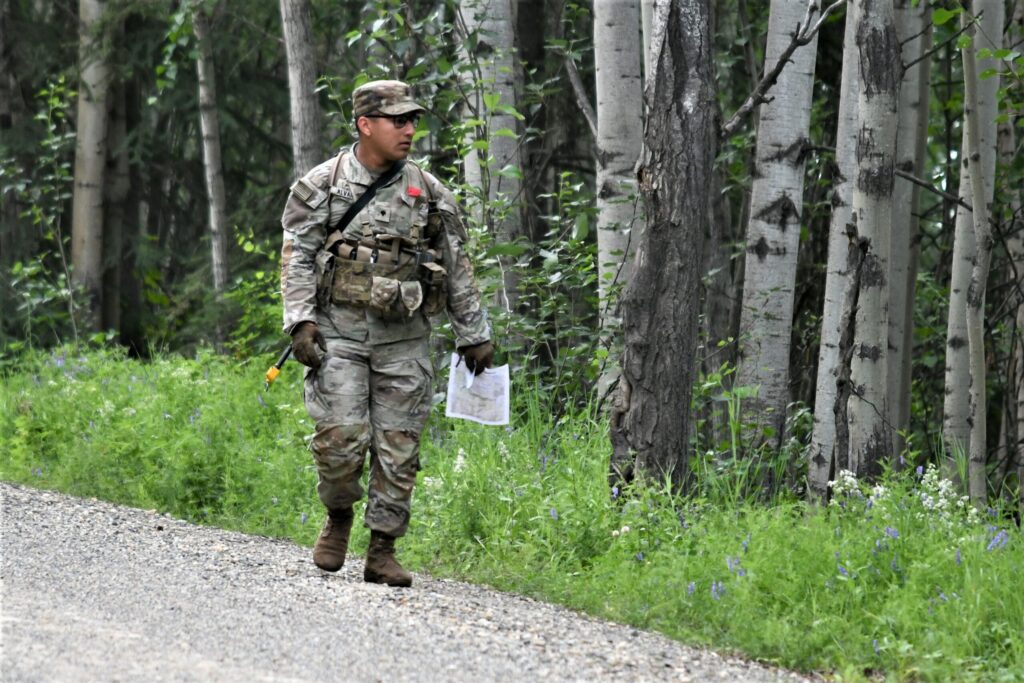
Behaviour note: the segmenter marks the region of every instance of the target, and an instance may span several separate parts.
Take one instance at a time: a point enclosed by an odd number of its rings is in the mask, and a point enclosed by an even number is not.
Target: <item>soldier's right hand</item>
[[[318,369],[321,365],[320,355],[316,352],[316,345],[325,353],[327,349],[326,341],[316,324],[310,321],[304,321],[292,332],[292,347],[295,358],[301,363],[313,369]]]

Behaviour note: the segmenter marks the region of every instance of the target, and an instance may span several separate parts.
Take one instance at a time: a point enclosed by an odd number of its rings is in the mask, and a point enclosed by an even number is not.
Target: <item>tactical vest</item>
[[[446,303],[447,277],[443,254],[444,221],[422,171],[414,165],[407,163],[396,179],[378,190],[369,203],[344,226],[337,225],[358,196],[352,183],[337,174],[345,155],[352,153],[345,149],[335,159],[328,185],[331,224],[325,242],[316,259],[318,305],[325,308],[331,304],[367,307],[384,321],[398,321],[411,318],[419,311],[429,316],[441,311]]]

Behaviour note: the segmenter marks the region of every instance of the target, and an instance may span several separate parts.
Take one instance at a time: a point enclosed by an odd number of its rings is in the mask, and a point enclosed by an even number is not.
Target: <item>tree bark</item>
[[[992,251],[992,232],[989,220],[992,191],[994,187],[996,127],[994,116],[983,123],[990,133],[992,168],[983,167],[982,146],[982,115],[980,110],[978,66],[975,52],[979,47],[974,18],[965,12],[961,15],[962,27],[973,42],[962,49],[965,92],[965,150],[971,168],[970,181],[972,216],[976,253],[967,293],[967,325],[970,366],[969,446],[968,489],[973,503],[980,507],[987,500],[987,413],[985,347],[984,338],[984,302]],[[985,8],[985,14],[991,14],[992,30],[989,37],[999,44],[986,46],[997,50],[1001,45],[1003,26],[1002,3],[992,3]],[[991,87],[998,89],[998,75],[986,80],[996,81]]]
[[[228,232],[226,202],[221,155],[220,130],[217,115],[217,99],[213,53],[210,34],[209,19],[203,10],[196,9],[193,19],[198,48],[197,65],[201,130],[205,177],[208,205],[208,216],[211,239],[211,256],[214,292],[217,298],[222,297],[227,287],[228,273]]]
[[[613,481],[627,481],[636,476],[652,481],[670,481],[677,490],[683,489],[688,478],[690,404],[696,359],[701,241],[709,215],[711,182],[718,135],[718,118],[711,48],[709,0],[676,0],[657,3],[652,21],[652,59],[654,74],[647,87],[645,99],[649,113],[639,182],[647,204],[648,224],[638,242],[634,274],[624,296],[624,351],[621,379],[611,416],[612,461],[610,474]]]
[[[108,164],[105,179],[106,224],[103,245],[103,290],[102,329],[117,331],[121,330],[121,293],[124,231],[126,219],[125,206],[129,191],[129,165],[125,111],[125,88],[121,83],[113,87],[109,121],[108,150]]]
[[[918,211],[920,187],[903,178],[896,178],[894,188],[891,250],[889,268],[889,329],[887,377],[888,381],[889,411],[888,420],[894,430],[894,450],[902,453],[904,446],[900,431],[908,428],[910,416],[911,351],[913,340],[913,307],[915,296],[919,246],[919,226]],[[918,177],[923,176],[922,169],[925,160],[930,89],[930,58],[923,58],[931,46],[931,11],[928,3],[896,0],[895,9],[897,33],[902,49],[902,63],[913,65],[905,71],[900,87],[896,161],[896,168]]]
[[[857,0],[855,4],[856,42],[860,57],[860,87],[858,93],[857,177],[853,191],[853,214],[859,238],[864,240],[865,248],[857,295],[858,299],[850,373],[852,385],[848,408],[850,470],[859,477],[875,475],[879,472],[881,463],[891,453],[891,431],[887,421],[887,411],[888,269],[894,179],[899,88],[902,71],[892,0]]]
[[[310,0],[280,0],[280,7],[287,60],[291,118],[291,138],[293,154],[293,178],[299,178],[322,161],[324,156],[324,120],[316,90],[319,67],[311,31]]]
[[[110,75],[97,33],[104,6],[102,0],[79,0],[80,35],[79,52],[81,76],[77,109],[77,128],[72,215],[72,282],[85,293],[86,301],[78,303],[82,308],[82,330],[99,331],[102,318],[102,291],[104,204],[103,199],[107,141],[107,103]]]
[[[753,421],[759,428],[753,439],[778,448],[784,436],[786,408],[790,400],[789,383],[789,362],[794,300],[793,296],[801,228],[805,148],[808,143],[811,99],[817,43],[816,34],[807,45],[797,48],[771,90],[771,99],[760,106],[750,215],[746,231],[745,277],[740,325],[741,353],[737,376],[738,385],[758,387],[757,396],[746,402],[744,419]],[[765,72],[771,71],[792,41],[793,30],[805,19],[806,5],[788,0],[772,0],[766,47]]]
[[[853,326],[841,326],[850,276],[848,255],[851,241],[848,231],[852,221],[852,193],[857,171],[856,155],[858,128],[859,59],[856,43],[856,26],[853,8],[847,7],[836,143],[837,178],[832,199],[832,213],[829,231],[827,266],[815,398],[815,410],[808,473],[810,495],[823,501],[827,494],[827,485],[840,468],[837,458],[848,459],[847,442],[837,448],[837,426],[847,432],[845,397],[842,403],[842,416],[836,413],[838,383],[841,373],[848,376],[849,364],[841,362],[840,347],[841,331]]]
[[[971,435],[970,399],[971,379],[968,321],[968,290],[977,255],[977,245],[971,212],[960,206],[957,210],[952,261],[947,330],[943,424],[944,449],[946,454],[945,469],[948,477],[959,481],[960,474],[956,462],[956,454],[968,455]],[[993,195],[996,148],[996,126],[998,78],[994,77],[978,83],[977,113],[980,123],[978,143],[981,157],[972,164],[968,154],[967,126],[964,127],[960,156],[961,168],[959,196],[965,198],[970,205],[991,203]],[[990,39],[1000,43],[1003,26],[1002,3],[990,3],[980,18],[979,34],[975,40],[975,48],[998,48]],[[984,192],[978,199],[972,196],[973,176],[976,172],[982,175]],[[978,64],[980,70],[997,67],[995,60],[985,59]]]
[[[621,334],[621,316],[617,293],[631,281],[634,238],[643,230],[642,208],[638,203],[635,168],[642,149],[643,88],[641,67],[640,30],[640,8],[637,0],[596,0],[593,8],[597,110],[597,236],[601,335],[605,338],[615,338]],[[601,396],[617,377],[617,371],[605,372],[600,382]]]

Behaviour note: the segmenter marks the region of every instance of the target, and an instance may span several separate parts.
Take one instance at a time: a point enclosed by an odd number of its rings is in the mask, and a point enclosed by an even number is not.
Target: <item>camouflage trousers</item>
[[[396,537],[404,534],[408,527],[411,499],[419,464],[420,437],[431,408],[433,377],[427,336],[414,339],[375,345],[343,339],[327,338],[328,350],[318,371],[307,369],[305,380],[305,405],[317,426],[311,445],[319,475],[318,496],[328,510],[349,507],[363,496],[360,479],[368,452],[370,457],[369,494],[364,520],[368,528]]]

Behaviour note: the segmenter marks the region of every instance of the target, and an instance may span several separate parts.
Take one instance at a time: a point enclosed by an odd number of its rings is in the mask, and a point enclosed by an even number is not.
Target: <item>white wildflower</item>
[[[453,465],[453,471],[460,472],[464,470],[466,466],[466,453],[463,448],[459,448],[456,458]]]

